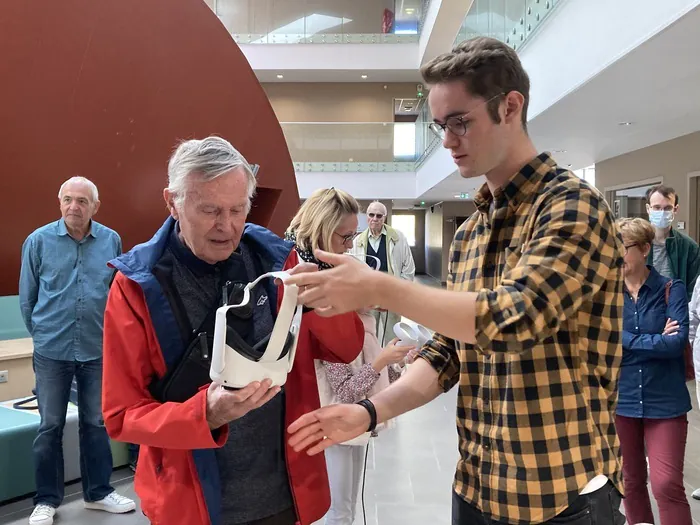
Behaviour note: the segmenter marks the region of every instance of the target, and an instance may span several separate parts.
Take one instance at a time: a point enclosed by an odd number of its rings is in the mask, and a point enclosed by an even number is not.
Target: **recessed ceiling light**
[[[282,79],[284,78],[282,74],[278,74],[276,75],[278,79]]]
[[[415,9],[413,8],[406,8],[405,11],[406,14],[413,14],[415,11]]]
[[[621,126],[629,126],[633,125],[633,122],[619,122],[618,125]]]
[[[362,79],[366,79],[369,77],[365,74],[364,74],[362,75],[361,76]]]

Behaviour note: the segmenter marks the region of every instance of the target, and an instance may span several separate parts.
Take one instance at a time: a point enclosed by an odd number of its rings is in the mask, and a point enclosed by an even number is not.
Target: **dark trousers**
[[[33,360],[38,405],[41,419],[38,434],[33,444],[34,461],[37,493],[33,500],[36,505],[41,503],[56,507],[60,505],[64,496],[64,463],[62,441],[72,381],[75,376],[77,382],[81,479],[84,499],[90,502],[101,500],[115,490],[109,485],[112,471],[112,457],[109,439],[103,422],[101,405],[102,359],[84,362],[53,360],[34,353]]]
[[[608,482],[606,486],[592,493],[579,496],[572,505],[554,518],[547,521],[542,525],[624,525],[625,519],[619,511],[621,496],[612,484]],[[452,516],[452,525],[506,525],[505,522],[493,520],[485,516],[474,506],[466,502],[455,493],[453,493]]]
[[[647,486],[647,467],[645,449],[649,459],[649,468],[653,495],[658,503],[661,525],[692,525],[691,512],[683,484],[683,470],[688,424],[686,415],[670,419],[653,419],[631,418],[617,415],[616,425],[620,441],[623,460],[623,474],[625,486],[625,512],[629,523],[654,522]]]

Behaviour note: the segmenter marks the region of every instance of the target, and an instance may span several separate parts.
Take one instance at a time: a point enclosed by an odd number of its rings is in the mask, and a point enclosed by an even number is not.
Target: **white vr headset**
[[[290,275],[286,270],[264,274],[243,288],[243,298],[239,304],[221,306],[216,310],[210,377],[214,383],[233,389],[244,387],[252,382],[270,379],[273,386],[281,386],[285,384],[288,373],[292,370],[299,336],[303,310],[302,305],[297,305],[298,289],[297,285],[287,285],[286,281]],[[228,327],[227,314],[228,310],[246,307],[251,299],[251,290],[265,278],[278,278],[284,283],[284,294],[271,335],[252,347],[232,329]],[[376,260],[375,270],[379,270],[379,258],[367,256]],[[265,344],[265,351],[260,351]]]
[[[408,322],[399,322],[394,325],[394,335],[400,339],[400,342],[396,346],[414,346],[419,349],[426,343],[432,339],[432,335],[428,329],[419,324],[410,321]]]
[[[244,287],[243,298],[239,304],[220,306],[216,312],[210,376],[212,381],[227,388],[241,388],[255,381],[271,380],[274,387],[284,385],[288,374],[292,369],[299,336],[303,310],[302,305],[297,305],[298,287],[284,284],[290,274],[285,271],[265,273]],[[252,347],[227,325],[227,311],[245,307],[251,301],[251,290],[265,278],[276,278],[281,280],[284,285],[284,294],[271,335]]]

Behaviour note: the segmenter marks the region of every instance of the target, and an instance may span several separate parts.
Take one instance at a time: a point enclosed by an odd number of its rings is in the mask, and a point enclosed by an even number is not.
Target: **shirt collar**
[[[645,282],[641,285],[640,289],[647,288],[650,292],[654,292],[661,288],[665,286],[666,282],[666,278],[661,275],[654,267],[650,265],[646,265],[650,272]],[[627,289],[626,284],[624,287],[626,291]]]
[[[642,287],[647,287],[653,292],[665,286],[666,280],[653,266],[647,264],[647,267],[650,271],[649,275],[646,280]]]
[[[496,190],[494,195],[492,195],[488,185],[484,184],[480,189],[475,197],[474,202],[478,210],[482,213],[489,213],[489,208],[493,200],[497,202],[504,198],[515,209],[522,202],[533,192],[538,191],[540,183],[544,175],[557,167],[556,163],[552,158],[549,153],[545,152],[540,154],[514,174],[505,186]]]
[[[65,221],[62,217],[58,222],[58,236],[65,236],[69,235],[65,223]],[[94,221],[91,220],[89,228],[86,237],[90,236],[94,238],[98,237],[96,236],[94,225]]]

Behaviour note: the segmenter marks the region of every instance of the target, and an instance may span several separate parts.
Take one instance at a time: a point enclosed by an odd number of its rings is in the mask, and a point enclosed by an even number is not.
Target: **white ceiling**
[[[641,44],[579,88],[548,108],[529,122],[530,132],[539,150],[567,150],[554,155],[561,165],[572,164],[574,169],[588,166],[606,159],[693,132],[700,129],[700,99],[697,94],[700,83],[700,7],[697,7],[664,30]],[[630,121],[631,125],[618,125]]]
[[[276,82],[388,82],[422,82],[422,78],[418,70],[369,70],[361,72],[356,70],[341,69],[335,70],[329,69],[297,70],[281,70],[277,71],[267,70],[256,70],[255,73],[259,81],[263,83]],[[282,79],[276,78],[279,74],[283,75]],[[362,78],[362,74],[367,75],[366,79]],[[297,44],[300,46],[313,44]]]
[[[529,122],[529,133],[540,151],[550,151],[561,166],[579,169],[613,157],[700,130],[700,29],[700,6],[661,32],[644,42],[580,87],[564,97]],[[472,192],[484,179],[465,180],[453,173],[418,199],[428,201],[454,200],[454,193]],[[619,125],[627,121],[632,125]]]

